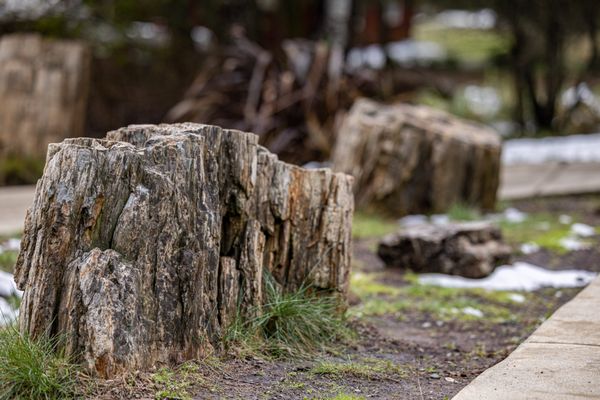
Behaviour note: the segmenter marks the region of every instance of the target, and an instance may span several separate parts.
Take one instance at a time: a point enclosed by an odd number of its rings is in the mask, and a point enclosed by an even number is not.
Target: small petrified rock
[[[405,228],[400,232],[386,236],[379,245],[378,254],[387,266],[405,268],[418,272],[431,272],[458,275],[471,278],[481,278],[491,274],[497,265],[506,263],[510,260],[511,248],[503,242],[500,229],[486,222],[466,222],[461,223],[442,225],[423,224]]]
[[[353,175],[356,179],[354,189],[357,208],[371,208],[383,213],[395,216],[413,214],[446,212],[454,203],[467,203],[486,210],[494,207],[499,180],[501,145],[500,137],[490,128],[460,119],[449,114],[428,107],[403,104],[386,105],[360,98],[352,108],[339,129],[332,159],[334,170]]]
[[[37,186],[33,207],[28,211],[15,279],[24,293],[20,311],[20,329],[35,336],[45,333],[64,335],[68,353],[80,356],[85,365],[106,378],[126,370],[147,369],[161,363],[171,363],[199,357],[220,345],[223,333],[238,311],[247,315],[261,312],[263,271],[268,270],[285,290],[294,290],[304,283],[345,296],[347,289],[351,254],[350,241],[353,206],[351,177],[325,169],[309,170],[286,164],[257,144],[257,135],[198,124],[132,126],[109,133],[107,141],[84,138],[69,139],[50,146],[44,174]]]

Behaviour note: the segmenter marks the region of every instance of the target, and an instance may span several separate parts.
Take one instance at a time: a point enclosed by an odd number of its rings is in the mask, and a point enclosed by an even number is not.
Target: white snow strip
[[[589,134],[587,135],[575,135],[560,137],[551,137],[539,139],[517,139],[505,141],[503,146],[502,157],[502,161],[504,165],[523,164],[540,164],[551,161],[566,162],[600,162],[600,134]]]
[[[480,288],[490,290],[513,290],[533,291],[545,287],[561,288],[576,287],[581,287],[587,285],[596,275],[596,273],[582,270],[570,270],[554,271],[550,270],[524,262],[516,262],[513,266],[509,265],[500,266],[488,277],[481,279],[473,279],[455,276],[440,274],[423,274],[419,276],[419,282],[423,284],[453,288]]]

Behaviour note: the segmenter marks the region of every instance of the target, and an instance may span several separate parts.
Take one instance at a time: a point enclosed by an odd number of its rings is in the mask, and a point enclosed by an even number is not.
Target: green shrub
[[[7,156],[0,160],[0,185],[34,184],[41,176],[44,166],[44,160],[30,157],[25,157]]]

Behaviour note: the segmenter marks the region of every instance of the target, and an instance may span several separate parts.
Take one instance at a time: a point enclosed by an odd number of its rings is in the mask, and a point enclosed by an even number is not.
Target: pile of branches
[[[279,51],[269,52],[244,37],[237,37],[231,45],[208,57],[203,67],[181,101],[168,112],[166,119],[169,123],[188,121],[213,124],[228,128],[253,132],[259,135],[261,144],[278,155],[285,161],[297,164],[327,160],[335,140],[335,133],[343,115],[357,97],[365,96],[388,100],[395,94],[403,91],[396,84],[391,83],[384,70],[378,71],[363,69],[350,73],[345,69],[343,53],[337,52],[323,42],[314,42],[302,39],[284,41]]]

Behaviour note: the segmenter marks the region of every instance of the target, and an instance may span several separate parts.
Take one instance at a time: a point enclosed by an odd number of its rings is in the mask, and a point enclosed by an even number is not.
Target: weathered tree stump
[[[83,136],[86,111],[91,59],[91,54],[88,48],[80,42],[48,39],[34,34],[15,34],[2,36],[0,40],[0,157],[14,156],[37,158],[44,160],[48,144],[62,140],[68,136]]]
[[[332,159],[334,170],[351,174],[356,178],[354,190],[357,208],[371,208],[396,216],[418,213],[445,212],[453,203],[467,203],[486,209],[494,208],[499,179],[501,144],[499,136],[489,128],[461,120],[446,113],[423,106],[414,106],[405,104],[385,105],[364,99],[356,102],[339,129]]]
[[[408,227],[397,233],[386,236],[379,244],[378,254],[388,267],[406,268],[418,272],[431,272],[458,275],[471,278],[482,278],[492,273],[496,266],[508,262],[511,255],[511,248],[503,242],[500,229],[486,222],[467,222],[454,224],[440,225],[425,224]]]
[[[262,276],[268,269],[285,290],[293,290],[307,282],[316,288],[346,294],[351,256],[352,178],[326,169],[308,170],[286,164],[257,144],[257,135],[198,124],[132,126],[108,133],[107,140],[78,138],[51,145],[43,177],[38,183],[33,207],[29,210],[15,276],[19,287],[25,291],[21,307],[20,329],[36,336],[46,332],[65,335],[68,353],[80,354],[86,365],[103,377],[113,376],[127,369],[144,369],[160,364],[195,358],[220,345],[224,330],[239,310],[244,313],[258,313],[262,300]]]

